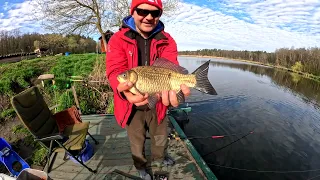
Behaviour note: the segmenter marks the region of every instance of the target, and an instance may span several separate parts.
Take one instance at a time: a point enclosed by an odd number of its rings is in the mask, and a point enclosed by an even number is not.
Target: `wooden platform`
[[[55,180],[80,179],[92,180],[95,179],[103,180],[108,179],[131,179],[111,172],[116,169],[132,175],[139,176],[133,164],[133,161],[131,155],[129,142],[126,131],[117,125],[113,116],[86,115],[88,116],[82,116],[83,121],[90,121],[90,128],[89,132],[99,141],[99,145],[95,145],[91,138],[87,137],[94,146],[94,156],[85,164],[93,169],[99,171],[95,175],[79,164],[77,164],[70,160],[64,161],[63,159],[64,153],[59,153],[56,158],[49,176]],[[168,150],[169,155],[175,159],[176,163],[173,167],[162,167],[162,169],[156,167],[152,167],[149,161],[149,166],[152,173],[156,171],[164,171],[169,173],[169,179],[181,179],[185,180],[198,179],[206,179],[206,178],[191,154],[190,154],[184,141],[178,140],[170,140]],[[149,160],[150,157],[150,139],[147,139],[146,144],[146,155]],[[169,129],[173,126],[168,121]]]

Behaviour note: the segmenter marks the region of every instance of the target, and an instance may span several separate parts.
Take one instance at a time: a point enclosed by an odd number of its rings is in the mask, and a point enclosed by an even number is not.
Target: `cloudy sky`
[[[320,0],[196,0],[184,0],[180,4],[175,16],[171,17],[162,17],[166,27],[166,31],[174,37],[177,42],[179,50],[194,50],[206,48],[215,48],[233,50],[258,50],[273,51],[278,48],[287,47],[307,47],[320,47]],[[43,32],[41,26],[33,20],[30,11],[33,7],[29,4],[31,0],[0,0],[0,30],[10,30],[15,28],[19,28],[24,32]],[[96,41],[98,36],[93,36]]]

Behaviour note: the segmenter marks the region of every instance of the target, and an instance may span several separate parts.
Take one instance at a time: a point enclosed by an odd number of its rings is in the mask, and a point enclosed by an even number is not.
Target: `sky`
[[[161,19],[165,25],[165,30],[177,41],[178,50],[218,49],[233,50],[246,50],[253,51],[258,50],[272,52],[280,48],[301,48],[320,47],[320,0],[200,0],[196,1],[192,0],[184,0],[179,3],[179,7],[173,16],[162,16]],[[32,14],[30,10],[34,8],[30,4],[31,0],[0,0],[0,30],[10,30],[15,28],[19,28],[24,32],[36,32],[40,33],[44,32],[39,23],[32,18]],[[91,36],[97,41],[98,35]]]

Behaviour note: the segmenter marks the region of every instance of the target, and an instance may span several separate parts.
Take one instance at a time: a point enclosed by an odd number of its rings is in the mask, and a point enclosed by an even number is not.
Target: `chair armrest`
[[[55,133],[57,134],[53,134],[39,137],[35,138],[35,141],[46,141],[57,140],[61,140],[65,138],[65,137],[64,135],[60,133]]]
[[[49,107],[49,109],[50,111],[58,107],[60,105],[58,104],[55,105],[51,107]]]

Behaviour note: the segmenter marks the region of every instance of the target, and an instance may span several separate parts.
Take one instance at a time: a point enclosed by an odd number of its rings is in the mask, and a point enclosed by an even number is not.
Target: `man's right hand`
[[[122,83],[119,83],[119,85],[117,87],[118,92],[122,92],[125,96],[127,100],[131,103],[135,104],[136,106],[140,106],[144,105],[148,103],[148,94],[145,94],[144,96],[140,94],[134,94],[129,91],[129,90],[133,85],[133,83],[131,82],[126,82]]]

